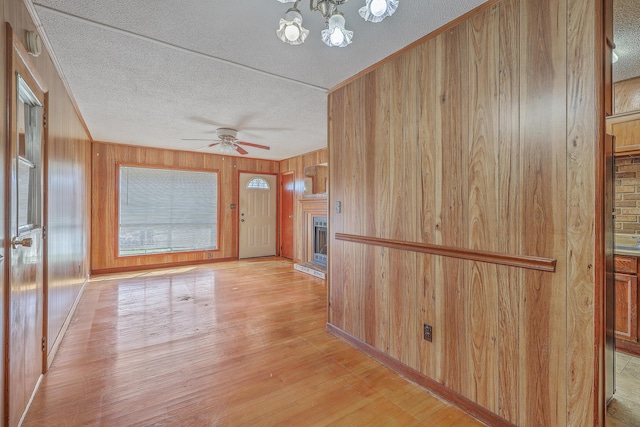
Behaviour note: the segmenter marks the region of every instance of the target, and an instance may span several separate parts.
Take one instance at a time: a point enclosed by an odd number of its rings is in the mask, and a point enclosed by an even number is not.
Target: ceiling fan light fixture
[[[366,5],[359,9],[360,16],[367,21],[377,23],[392,15],[397,9],[399,0],[366,0]]]
[[[275,31],[279,39],[286,43],[292,45],[298,45],[304,43],[310,31],[302,27],[302,16],[299,10],[295,7],[290,9],[286,12],[285,17],[280,19],[279,28]]]
[[[329,20],[326,29],[322,31],[322,39],[324,43],[331,47],[344,47],[352,43],[353,31],[346,30],[345,25],[346,22],[344,16],[336,10]]]
[[[226,141],[224,141],[220,143],[220,152],[223,154],[229,155],[234,153],[235,151],[235,147],[232,142]]]

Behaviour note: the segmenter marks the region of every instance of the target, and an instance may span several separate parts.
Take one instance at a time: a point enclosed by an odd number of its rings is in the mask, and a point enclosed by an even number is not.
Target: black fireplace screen
[[[314,217],[313,220],[314,229],[313,238],[313,252],[314,250],[313,258],[313,262],[326,266],[327,264],[327,218],[322,218]]]

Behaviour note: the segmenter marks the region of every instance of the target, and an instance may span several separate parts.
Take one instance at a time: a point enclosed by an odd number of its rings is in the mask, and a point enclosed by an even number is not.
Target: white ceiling
[[[132,0],[128,1],[34,0],[35,10],[94,140],[195,151],[206,145],[204,141],[182,141],[183,138],[216,138],[215,129],[220,126],[239,129],[239,140],[271,146],[269,151],[246,147],[250,157],[280,160],[327,146],[327,90],[480,4],[486,0],[401,0],[397,12],[379,24],[366,23],[357,12],[365,0],[351,0],[340,8],[347,21],[347,28],[354,31],[353,43],[345,48],[329,48],[319,40],[324,21],[318,12],[310,13],[308,0],[302,0],[299,5],[306,26],[311,32],[304,45],[292,46],[280,42],[275,33],[279,20],[291,5],[272,0]]]
[[[614,42],[616,45],[615,51],[619,58],[618,62],[613,65],[613,77],[614,81],[620,81],[639,76],[640,74],[640,0],[614,0]]]
[[[188,138],[216,138],[216,127],[238,128],[240,140],[271,146],[270,151],[247,147],[249,157],[279,160],[325,147],[327,143],[327,90],[486,1],[482,0],[401,0],[397,12],[379,24],[364,22],[357,12],[365,0],[351,0],[340,8],[347,21],[347,28],[354,31],[353,43],[345,48],[329,48],[320,41],[320,34],[325,24],[319,13],[310,12],[307,0],[302,0],[299,5],[306,26],[311,32],[304,44],[292,47],[283,43],[274,35],[279,20],[291,5],[272,0],[132,0],[128,1],[34,0],[35,9],[58,62],[94,140],[184,150],[200,150],[209,142],[181,140]],[[639,0],[615,0],[616,42],[620,60],[614,67],[614,79],[621,80],[640,74],[640,42],[636,31],[640,7]],[[618,31],[624,28],[635,36],[623,38]],[[216,152],[216,147],[205,151]]]

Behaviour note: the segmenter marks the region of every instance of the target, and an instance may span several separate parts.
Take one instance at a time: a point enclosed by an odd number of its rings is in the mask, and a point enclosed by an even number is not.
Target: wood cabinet
[[[640,345],[638,345],[638,278],[637,274],[638,270],[638,258],[634,256],[620,255],[615,255],[615,321],[616,347],[625,351],[640,354]]]
[[[617,339],[622,339],[634,342],[638,342],[637,301],[637,276],[626,274],[615,274],[615,331]]]
[[[611,131],[615,137],[615,146],[614,151],[616,155],[633,154],[640,152],[640,119],[634,119],[636,120],[631,120],[616,122],[612,122],[611,127],[612,125]]]
[[[640,77],[638,77],[627,80],[614,83],[614,97],[615,101],[614,110],[614,114],[618,115],[621,114],[625,114],[640,110]]]

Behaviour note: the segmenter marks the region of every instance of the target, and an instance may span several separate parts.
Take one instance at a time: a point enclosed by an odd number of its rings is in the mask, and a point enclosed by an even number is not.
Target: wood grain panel
[[[404,164],[404,239],[415,241],[421,238],[421,223],[419,217],[422,204],[419,191],[418,183],[421,179],[419,166],[418,133],[419,101],[421,97],[417,64],[420,59],[420,53],[416,50],[411,50],[405,54],[405,80],[403,114]],[[404,306],[407,335],[405,345],[405,364],[416,370],[419,370],[419,349],[423,336],[423,327],[419,317],[418,296],[418,278],[422,272],[418,270],[418,253],[409,253],[404,255],[404,298],[405,302]]]
[[[598,25],[601,7],[587,0],[504,0],[488,3],[454,25],[394,56],[329,94],[330,115],[341,114],[343,130],[329,134],[329,150],[341,166],[330,181],[330,193],[350,191],[355,182],[364,182],[365,212],[353,217],[330,212],[331,221],[340,220],[341,230],[332,234],[332,247],[356,249],[351,243],[388,249],[388,260],[382,250],[365,249],[348,260],[353,265],[361,256],[367,281],[381,284],[382,295],[388,290],[388,304],[380,303],[370,284],[365,289],[366,318],[376,323],[388,317],[388,348],[373,346],[405,369],[410,369],[500,416],[507,423],[522,425],[592,425],[596,417],[595,338],[596,246],[596,174],[595,157],[600,138],[603,96]],[[365,339],[360,339],[355,320],[347,327],[332,323],[333,305],[357,304],[357,294],[343,291],[344,301],[333,301],[328,322],[365,343],[384,342],[383,330],[366,328]],[[346,114],[344,94],[352,90],[366,91],[364,114]],[[367,148],[359,169],[341,167],[354,161],[346,157],[358,152],[353,143]],[[423,322],[433,325],[433,343],[424,342],[415,329]],[[328,286],[344,289],[361,282],[337,275]],[[366,186],[372,175],[370,164],[380,165],[385,177],[377,177],[376,190]],[[329,263],[345,266],[345,254],[334,252]],[[362,130],[363,123],[376,126],[374,135]],[[332,268],[332,273],[343,274],[347,269]],[[360,226],[363,235],[350,234]],[[376,101],[380,109],[367,106]]]
[[[469,224],[468,247],[474,249],[482,248],[497,251],[502,226],[497,222],[499,207],[498,168],[490,166],[498,164],[499,142],[498,136],[499,122],[499,7],[495,6],[477,15],[470,20],[469,35],[470,89],[469,94],[471,135],[469,143],[469,201]],[[496,385],[498,378],[498,311],[485,308],[499,306],[497,282],[492,278],[499,277],[497,266],[485,263],[471,263],[467,271],[469,287],[466,307],[468,311],[467,328],[470,333],[469,360],[469,370],[470,398],[494,412],[498,412],[498,389]]]
[[[416,202],[418,231],[415,242],[434,244],[436,240],[436,147],[430,142],[435,140],[435,117],[437,101],[436,84],[435,80],[429,75],[429,71],[435,66],[436,44],[435,40],[430,40],[416,48],[415,75],[416,91],[419,95],[416,107],[418,115],[416,125],[417,129],[416,166],[417,183]],[[436,323],[435,278],[435,257],[419,255],[417,259],[417,306],[419,323],[418,328],[427,323],[433,327]],[[436,353],[434,343],[425,340],[419,335],[418,340],[418,371],[430,377],[435,377],[436,369]]]
[[[527,237],[521,240],[521,250],[532,255],[558,254],[558,275],[548,275],[528,270],[524,272],[521,300],[520,347],[520,421],[520,425],[565,425],[567,414],[566,394],[567,382],[557,380],[565,377],[567,346],[565,266],[564,256],[566,241],[565,233],[566,203],[566,146],[557,142],[566,141],[566,37],[566,0],[537,1],[523,0],[520,7],[521,57],[520,115],[522,178],[521,185],[522,225]],[[548,350],[554,348],[553,354]]]
[[[520,169],[519,108],[518,110],[520,81],[519,64],[519,36],[518,32],[519,0],[505,0],[499,4],[500,9],[499,24],[499,61],[500,67],[499,88],[499,144],[498,164],[499,176],[498,180],[499,202],[498,221],[502,225],[497,250],[508,253],[516,253],[520,246],[521,226],[520,179]],[[520,282],[522,284],[522,270],[514,268],[500,268],[496,278],[499,287],[498,318],[499,322],[498,341],[499,354],[498,369],[498,415],[515,424],[518,419],[518,400],[513,397],[518,395],[518,367],[519,355],[518,350],[520,313],[519,308]]]
[[[8,393],[8,385],[5,379],[7,353],[6,338],[8,330],[7,318],[9,297],[8,286],[8,280],[9,269],[7,256],[9,256],[8,241],[10,235],[9,227],[7,195],[8,191],[7,167],[8,167],[6,137],[8,131],[6,118],[7,112],[6,102],[0,102],[0,150],[0,219],[1,223],[0,230],[0,266],[0,318],[2,322],[0,329],[0,349],[1,353],[0,362],[0,425],[5,425],[6,397]],[[7,100],[6,67],[7,56],[6,58],[7,47],[6,32],[0,26],[0,100]],[[9,22],[6,15],[5,6],[0,8],[0,22]]]
[[[362,196],[362,207],[375,206],[378,187],[378,172],[376,168],[377,147],[388,146],[387,144],[381,144],[378,135],[377,121],[381,118],[378,112],[376,101],[379,97],[378,90],[378,72],[372,72],[364,77],[364,96],[363,113],[367,119],[364,127],[365,139],[371,141],[370,148],[364,150],[363,161],[364,178]],[[384,311],[380,309],[379,280],[364,280],[364,303],[363,312],[365,320],[364,329],[364,341],[373,346],[379,346],[382,339],[377,338],[386,336],[384,331],[385,327]],[[378,278],[377,269],[378,258],[375,247],[365,247],[364,250],[362,274],[364,278]],[[364,208],[359,214],[366,216],[363,226],[367,234],[377,234],[377,210]]]
[[[328,148],[329,160],[329,205],[328,209],[329,219],[329,252],[328,269],[329,273],[328,282],[335,284],[328,287],[328,321],[341,329],[345,329],[344,322],[344,288],[345,280],[343,275],[344,251],[344,243],[335,241],[335,233],[340,233],[344,231],[344,215],[342,211],[336,212],[335,206],[344,201],[344,188],[342,184],[346,180],[343,164],[343,154],[342,150],[344,133],[344,93],[346,89],[342,89],[331,94],[328,98],[328,129],[329,139],[336,143]],[[334,183],[341,183],[335,186]]]
[[[222,156],[211,154],[153,149],[153,148],[94,142],[92,149],[93,154],[92,179],[92,227],[91,268],[95,272],[141,268],[148,266],[170,265],[174,263],[207,262],[211,253],[212,260],[237,258],[238,244],[237,224],[238,218],[237,209],[231,209],[233,204],[238,205],[238,170],[262,173],[279,173],[279,162],[229,156]],[[117,257],[114,236],[117,236],[117,163],[139,164],[145,166],[152,166],[182,168],[194,168],[219,171],[220,204],[219,213],[219,250],[214,252],[207,251],[172,254],[160,254],[135,257]]]
[[[355,266],[356,260],[355,252],[356,247],[352,244],[344,244],[342,256],[342,271],[344,283],[343,293],[344,297],[344,305],[343,320],[345,328],[351,331],[361,340],[357,322],[358,313],[354,311],[360,303],[356,290],[360,283],[360,278],[356,276]],[[357,116],[355,103],[358,101],[355,96],[355,85],[345,88],[343,102],[344,102],[343,119],[344,126],[343,131],[343,138],[342,167],[348,175],[353,169],[355,159],[349,158],[349,154],[353,154],[354,147],[356,143],[356,129],[355,125],[362,118]],[[343,228],[351,230],[359,226],[353,221],[359,208],[354,205],[354,184],[353,179],[344,181],[342,206]],[[346,126],[347,122],[353,125]]]
[[[624,114],[640,110],[640,77],[636,77],[634,78],[617,82],[613,84],[614,110],[614,114]]]
[[[405,93],[405,65],[406,55],[402,55],[383,69],[390,74],[389,81],[389,143],[390,147],[389,154],[389,208],[390,218],[397,218],[398,220],[390,221],[390,239],[404,239],[406,222],[404,218],[407,213],[404,207],[406,202],[404,195],[405,164],[404,117],[405,107],[404,103]],[[406,348],[407,336],[413,332],[408,330],[407,320],[405,314],[406,295],[405,288],[405,264],[404,255],[401,251],[391,250],[389,254],[389,328],[391,332],[389,342],[389,354],[403,363],[407,361]]]
[[[440,119],[438,125],[440,131],[438,143],[442,145],[441,209],[439,218],[443,245],[455,247],[465,247],[468,240],[466,224],[468,224],[468,211],[466,205],[468,198],[468,183],[466,178],[468,170],[469,112],[468,98],[469,88],[468,33],[469,23],[466,21],[442,35],[438,51],[439,65],[436,72],[439,86],[439,101]],[[441,362],[443,384],[466,397],[470,397],[468,362],[470,355],[467,345],[470,339],[465,316],[465,307],[469,297],[467,281],[464,264],[456,259],[447,258],[442,260],[442,280],[446,285],[439,296],[448,320],[442,323],[439,329],[444,343]]]
[[[602,68],[601,62],[605,55],[601,42],[604,38],[592,36],[604,30],[598,22],[602,19],[602,3],[568,0],[566,4],[567,13],[567,70],[566,95],[567,127],[565,141],[567,164],[566,200],[560,200],[566,207],[566,252],[571,255],[566,258],[567,269],[566,290],[566,314],[567,336],[559,339],[566,340],[567,374],[567,411],[565,417],[559,419],[573,425],[588,425],[600,403],[594,397],[597,381],[593,368],[598,353],[593,341],[597,329],[594,314],[596,310],[593,266],[596,262],[596,234],[593,226],[595,214],[594,207],[596,196],[597,181],[605,179],[596,174],[597,136],[604,136],[605,101],[602,92],[604,75],[598,73]]]

